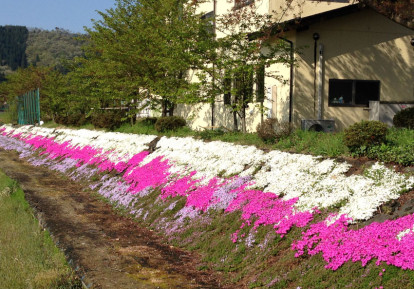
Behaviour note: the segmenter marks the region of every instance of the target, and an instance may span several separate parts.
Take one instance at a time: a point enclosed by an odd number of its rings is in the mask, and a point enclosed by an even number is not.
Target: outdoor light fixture
[[[313,33],[313,38],[315,41],[319,40],[320,36],[319,33],[315,33],[317,32]]]

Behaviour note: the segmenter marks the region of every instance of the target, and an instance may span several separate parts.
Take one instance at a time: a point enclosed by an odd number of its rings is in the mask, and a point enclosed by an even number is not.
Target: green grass
[[[385,143],[380,145],[374,146],[368,149],[366,153],[368,157],[386,162],[392,162],[404,165],[414,165],[414,130],[404,129],[390,128],[388,132]]]
[[[133,126],[125,124],[115,131],[127,133],[174,136],[179,137],[192,136],[196,138],[212,141],[217,140],[243,145],[252,145],[262,149],[275,149],[300,153],[307,153],[329,157],[335,157],[348,155],[348,148],[342,143],[343,133],[330,134],[317,132],[297,130],[287,137],[274,144],[266,143],[258,137],[256,133],[227,132],[203,131],[193,131],[188,128],[182,128],[176,131],[172,131],[161,134],[156,131],[153,126],[138,122]]]
[[[76,279],[66,262],[64,254],[55,246],[48,232],[42,229],[33,214],[31,209],[25,200],[23,191],[19,188],[17,184],[0,171],[0,277],[0,288],[16,289],[21,288],[81,288],[81,284]],[[11,194],[5,194],[6,191]]]
[[[10,113],[6,111],[4,112],[0,112],[0,124],[10,124],[16,122],[17,124],[17,119],[15,122],[14,118],[12,118]]]
[[[329,157],[335,157],[347,155],[349,154],[347,147],[343,143],[343,133],[328,133],[309,131],[295,130],[292,134],[273,145],[271,148],[300,153],[309,153],[315,155],[319,155]]]
[[[171,137],[173,136],[178,137],[194,136],[196,133],[189,128],[187,127],[180,128],[175,131],[169,131],[162,133],[157,132],[154,127],[154,125],[149,125],[139,121],[134,125],[126,124],[120,125],[122,126],[114,131],[125,133],[141,134],[148,135],[161,135]]]
[[[5,123],[9,124],[13,123],[17,123],[18,119],[17,118],[18,113],[17,112],[17,102],[16,100],[14,101],[9,101],[9,107],[7,111],[3,112],[0,113],[0,123]]]

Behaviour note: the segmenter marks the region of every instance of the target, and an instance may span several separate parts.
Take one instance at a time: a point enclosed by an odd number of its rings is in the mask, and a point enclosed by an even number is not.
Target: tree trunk
[[[233,131],[236,132],[238,131],[238,124],[237,115],[237,111],[233,110]]]
[[[171,116],[173,116],[174,108],[174,103],[173,103],[166,99],[163,99],[162,102],[162,117]]]
[[[162,110],[161,114],[162,112],[162,117],[166,117],[167,115],[167,107],[166,100],[163,99],[162,102]]]
[[[243,105],[243,107],[241,111],[241,120],[242,128],[242,132],[245,133],[247,132],[246,121],[246,109]]]

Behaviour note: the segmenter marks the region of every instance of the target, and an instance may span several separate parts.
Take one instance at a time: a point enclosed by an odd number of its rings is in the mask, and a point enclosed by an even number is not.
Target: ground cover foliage
[[[190,138],[163,137],[158,140],[156,135],[135,135],[119,133],[105,133],[96,131],[2,126],[0,144],[3,149],[14,149],[34,165],[43,165],[60,172],[78,181],[87,181],[91,189],[110,202],[121,211],[134,217],[162,234],[172,244],[196,250],[203,253],[205,264],[198,269],[214,268],[226,274],[228,282],[242,284],[250,288],[382,288],[408,288],[414,286],[414,257],[412,253],[414,216],[409,214],[397,219],[363,226],[360,222],[371,218],[382,204],[396,199],[414,187],[414,178],[398,174],[378,163],[374,164],[359,176],[346,176],[349,165],[308,155],[290,154],[277,151],[266,153],[255,148],[218,142],[204,142]]]
[[[24,198],[24,193],[19,187],[17,183],[10,179],[0,171],[0,276],[0,288],[82,288],[80,281],[76,280],[71,270],[67,264],[64,255],[54,244],[49,234],[40,227],[38,222],[33,215],[33,212]]]

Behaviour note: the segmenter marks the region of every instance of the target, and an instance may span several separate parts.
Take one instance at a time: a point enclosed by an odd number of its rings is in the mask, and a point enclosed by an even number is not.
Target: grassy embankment
[[[145,213],[138,221],[157,231],[167,239],[171,244],[199,252],[203,257],[204,265],[198,269],[203,270],[209,268],[223,272],[227,283],[245,284],[250,288],[397,288],[414,288],[414,271],[406,270],[382,263],[379,267],[375,264],[375,260],[362,267],[360,262],[348,262],[335,271],[325,268],[326,264],[320,253],[314,256],[305,255],[296,259],[291,248],[293,240],[300,240],[301,233],[307,228],[293,228],[285,237],[281,238],[275,234],[274,229],[270,226],[259,227],[252,240],[245,239],[233,244],[230,234],[240,228],[240,212],[225,213],[212,210],[202,214],[196,219],[186,220],[183,226],[174,231],[169,230],[164,226],[176,218],[175,213],[184,207],[185,201],[182,197],[170,198],[163,202],[158,197],[160,192],[156,190],[151,194],[142,198],[137,205],[137,210],[142,209]],[[185,128],[175,132],[169,132],[168,136],[191,136],[211,140],[220,140],[243,144],[253,145],[266,149],[281,149],[295,152],[310,153],[333,157],[350,156],[342,141],[342,133],[326,134],[311,132],[296,131],[290,136],[274,144],[265,144],[254,134],[203,132],[194,132]],[[413,148],[414,130],[401,130],[391,129],[388,137],[387,146],[394,148],[389,151],[398,151],[395,148],[403,147]],[[152,126],[145,126],[139,124],[135,126],[126,125],[117,130],[121,132],[144,134],[157,134]],[[247,226],[241,230],[240,234],[250,235],[252,227]],[[320,215],[313,223],[324,220],[329,210]]]
[[[81,288],[81,284],[74,276],[66,262],[64,254],[55,246],[48,232],[42,229],[25,199],[24,194],[16,182],[7,177],[4,173],[0,171],[0,284],[0,288],[16,289],[20,288],[24,289],[29,288]]]
[[[268,288],[277,289],[294,288],[311,288],[315,289],[334,288],[351,288],[355,289],[378,288],[414,288],[414,271],[399,268],[382,263],[378,267],[373,259],[365,267],[361,267],[361,262],[348,262],[335,271],[325,268],[326,264],[320,253],[314,256],[305,255],[296,259],[295,252],[291,248],[292,242],[299,239],[304,229],[294,228],[282,238],[276,234],[271,226],[260,226],[256,232],[249,226],[245,226],[239,234],[248,236],[253,233],[253,239],[245,238],[234,244],[229,235],[240,228],[240,212],[227,213],[210,210],[193,219],[187,219],[179,229],[164,227],[176,218],[175,213],[184,207],[185,201],[182,197],[170,198],[162,202],[158,197],[160,193],[156,191],[140,200],[135,208],[144,210],[144,216],[138,218],[139,222],[158,232],[163,236],[173,245],[202,253],[204,265],[198,270],[212,269],[223,273],[226,283],[239,284],[240,288]],[[327,215],[326,211],[312,223],[320,221]],[[174,202],[174,209],[169,209]]]
[[[195,219],[189,220],[181,228],[174,232],[169,231],[167,238],[172,244],[202,253],[205,264],[200,270],[210,268],[224,273],[229,283],[247,284],[248,288],[414,288],[414,271],[406,270],[384,264],[377,266],[373,260],[363,267],[360,262],[348,262],[335,271],[325,268],[326,264],[320,253],[314,256],[305,255],[296,259],[291,246],[293,241],[300,239],[303,229],[293,228],[283,239],[276,235],[270,226],[260,227],[254,234],[254,239],[233,243],[229,235],[239,229],[240,213],[228,213],[209,211]],[[255,134],[227,133],[219,133],[212,131],[194,132],[185,128],[168,134],[170,136],[192,136],[209,140],[218,140],[247,145],[253,145],[265,149],[278,149],[292,152],[307,153],[329,157],[339,157],[352,156],[343,142],[343,133],[329,134],[297,130],[287,137],[274,144],[266,144]],[[167,230],[162,226],[175,219],[175,213],[184,206],[185,201],[179,197],[160,202],[158,198],[159,191],[140,199],[137,208],[149,212],[138,220],[159,232]],[[390,129],[386,144],[375,148],[380,154],[373,151],[370,156],[374,159],[397,162],[404,164],[413,164],[414,148],[414,130],[400,129]],[[158,134],[151,125],[138,124],[134,126],[124,125],[118,131],[122,132],[144,134]],[[246,226],[239,234],[249,236],[252,232],[252,226]],[[329,210],[320,215],[312,224],[325,218]],[[175,202],[174,210],[167,209]]]

